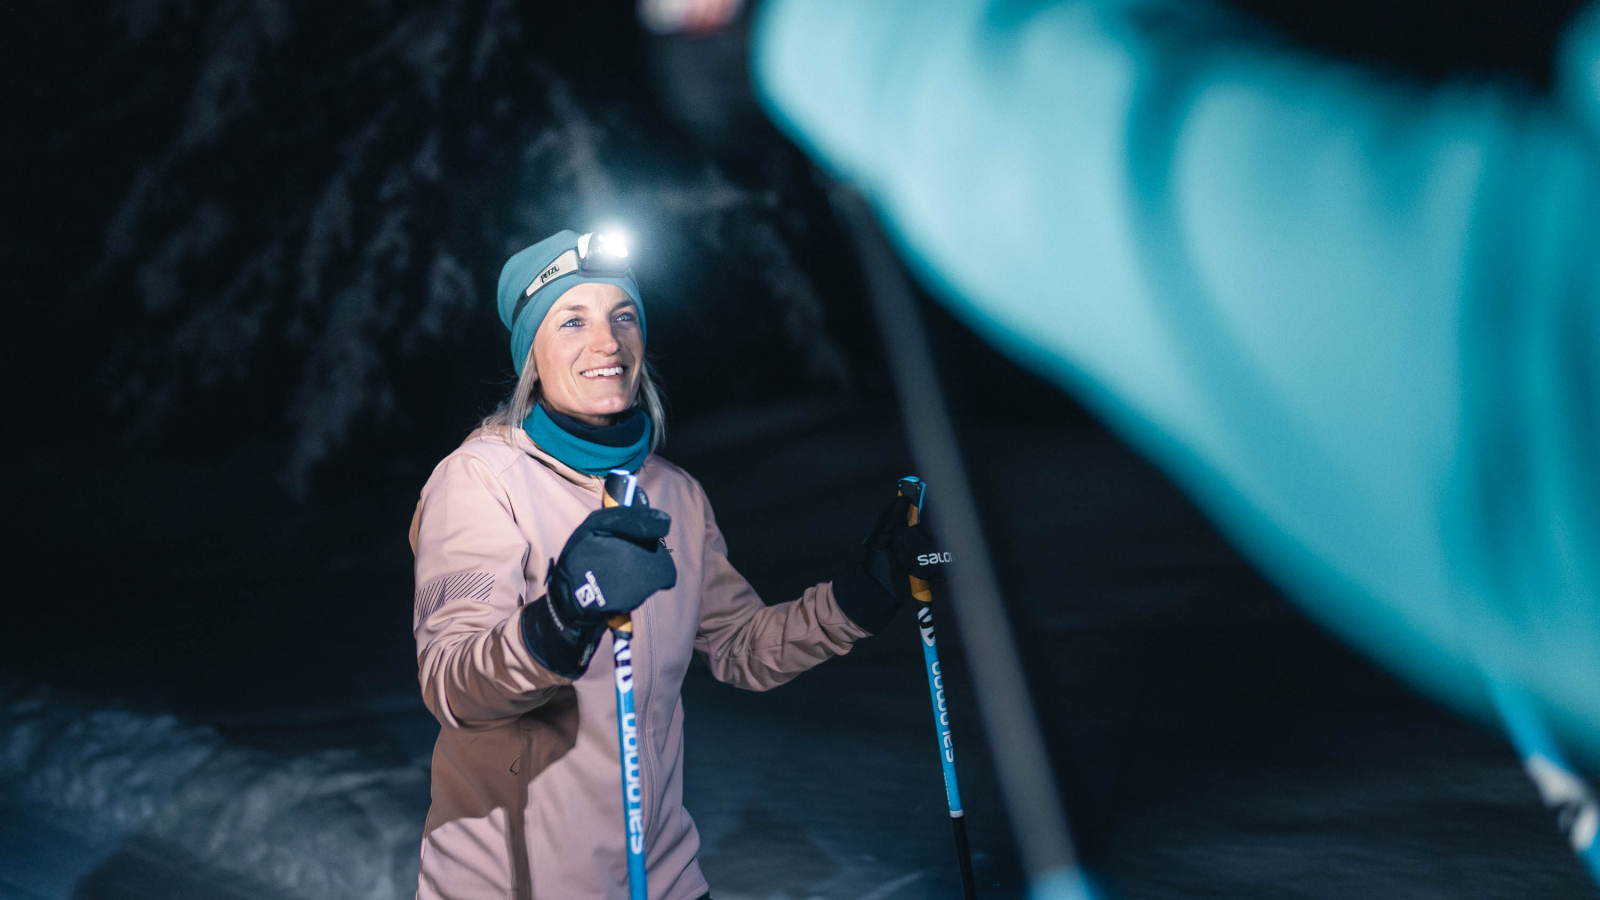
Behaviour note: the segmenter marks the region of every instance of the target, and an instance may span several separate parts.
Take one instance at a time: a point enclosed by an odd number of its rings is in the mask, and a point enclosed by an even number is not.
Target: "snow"
[[[399,898],[414,892],[417,850],[428,797],[427,755],[436,726],[414,707],[379,714],[414,758],[407,764],[384,764],[371,750],[335,749],[288,753],[230,740],[214,728],[184,724],[178,717],[89,704],[42,688],[0,691],[0,804],[29,840],[0,832],[0,889],[27,890],[22,896],[67,897],[84,882],[203,876],[199,890],[226,883],[304,898]],[[871,663],[802,675],[807,686],[757,695],[720,685],[698,666],[686,682],[687,801],[705,839],[701,859],[720,899],[777,900],[825,897],[932,898],[959,889],[928,703],[919,670]],[[236,718],[231,730],[251,735],[251,743],[294,745],[319,722],[343,722],[322,734],[323,743],[363,743],[374,719],[358,710],[325,709]],[[980,877],[991,876],[988,897],[1021,896],[998,809],[969,818]],[[993,794],[989,781],[974,766],[968,791]],[[991,865],[998,855],[1013,868]]]
[[[349,750],[331,749],[287,758],[227,741],[211,728],[183,724],[177,717],[88,704],[43,689],[9,687],[0,692],[0,804],[39,823],[33,847],[5,840],[7,883],[42,896],[64,896],[72,876],[86,877],[130,843],[154,849],[183,869],[201,868],[229,878],[303,897],[396,898],[414,892],[417,848],[427,801],[427,770],[424,764],[379,765]],[[40,848],[58,852],[34,864],[32,859]]]

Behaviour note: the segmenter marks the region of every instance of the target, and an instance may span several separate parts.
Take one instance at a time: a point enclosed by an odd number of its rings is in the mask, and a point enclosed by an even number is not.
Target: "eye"
[[[562,321],[559,327],[563,328],[576,327],[580,327],[583,323],[582,318],[574,316]]]
[[[614,318],[614,321],[621,322],[637,322],[637,316],[634,311],[629,310],[618,313]]]

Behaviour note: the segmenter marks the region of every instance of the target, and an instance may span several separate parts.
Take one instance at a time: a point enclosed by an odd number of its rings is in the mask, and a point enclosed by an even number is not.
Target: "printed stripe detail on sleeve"
[[[448,601],[465,598],[487,601],[491,594],[494,582],[494,573],[459,573],[435,579],[416,591],[414,614],[414,628],[418,626]]]

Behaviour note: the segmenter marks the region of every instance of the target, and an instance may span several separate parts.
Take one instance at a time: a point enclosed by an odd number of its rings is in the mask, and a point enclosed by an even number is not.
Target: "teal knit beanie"
[[[511,332],[510,348],[516,373],[520,376],[536,333],[543,319],[556,300],[570,288],[581,283],[611,284],[622,288],[637,306],[641,334],[645,334],[645,313],[637,283],[631,272],[618,276],[590,276],[573,270],[536,287],[535,281],[565,252],[577,250],[580,235],[572,231],[564,230],[514,254],[502,267],[497,290],[497,302],[500,319]]]

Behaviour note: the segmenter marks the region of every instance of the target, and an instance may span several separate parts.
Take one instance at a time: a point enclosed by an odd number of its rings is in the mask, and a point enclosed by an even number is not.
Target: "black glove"
[[[833,593],[841,608],[850,619],[870,633],[878,633],[910,597],[909,575],[936,583],[944,581],[944,570],[950,558],[948,553],[942,552],[922,522],[914,526],[906,523],[911,500],[901,495],[883,510],[866,540],[861,562],[834,579]]]
[[[593,512],[578,526],[549,570],[547,596],[525,606],[522,615],[522,638],[538,663],[563,677],[576,678],[583,674],[610,616],[633,611],[658,590],[670,588],[676,584],[676,568],[662,540],[669,532],[671,521],[668,513],[645,507],[612,507]]]

